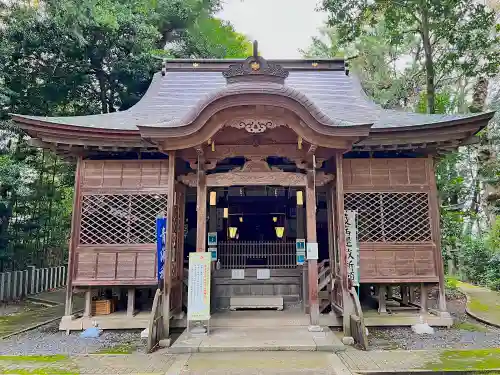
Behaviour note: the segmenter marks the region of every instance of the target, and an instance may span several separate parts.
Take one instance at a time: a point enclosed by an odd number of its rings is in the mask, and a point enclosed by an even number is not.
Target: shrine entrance
[[[233,186],[217,191],[217,211],[222,218],[217,217],[217,261],[213,275],[214,289],[214,305],[216,310],[243,307],[240,299],[245,298],[249,308],[274,308],[279,310],[291,308],[300,308],[302,299],[302,264],[298,264],[296,252],[296,240],[303,237],[304,217],[302,214],[297,220],[297,194],[302,195],[301,189],[273,185],[256,186],[248,185],[246,186]],[[258,297],[259,305],[249,304]],[[209,226],[211,220],[209,214]]]
[[[213,252],[211,307],[213,312],[229,309],[263,309],[290,310],[303,314],[310,311],[310,289],[315,292],[315,282],[326,288],[329,280],[319,280],[315,273],[330,277],[330,272],[325,268],[329,262],[330,239],[328,235],[326,203],[317,197],[326,195],[317,192],[315,186],[321,187],[333,178],[321,172],[308,185],[309,176],[292,163],[272,157],[260,157],[249,160],[245,158],[227,161],[231,164],[229,172],[207,173],[201,181],[192,176],[182,176],[180,181],[197,188],[196,217],[197,221],[196,236],[197,244],[205,245],[207,251]],[[318,258],[307,261],[305,255],[306,239],[318,244]],[[323,296],[324,306],[320,306],[320,311],[324,311],[329,305],[329,294]],[[200,192],[202,183],[206,184],[206,202]],[[309,277],[310,267],[313,275]],[[325,220],[318,220],[319,215]],[[318,221],[324,222],[318,226]]]

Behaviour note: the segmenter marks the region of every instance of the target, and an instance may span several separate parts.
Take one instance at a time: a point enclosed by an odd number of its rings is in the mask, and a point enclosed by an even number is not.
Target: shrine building
[[[128,110],[113,113],[68,117],[44,117],[16,114],[12,118],[31,138],[31,145],[48,149],[77,161],[69,256],[66,310],[60,326],[61,330],[82,330],[96,320],[103,329],[145,328],[149,326],[152,306],[162,311],[163,336],[168,337],[170,327],[186,327],[189,252],[212,252],[210,306],[212,319],[238,319],[239,308],[252,308],[253,317],[275,314],[290,315],[311,326],[340,326],[349,336],[355,316],[364,316],[365,325],[393,325],[399,313],[398,324],[414,324],[423,313],[431,325],[451,326],[444,293],[444,275],[440,241],[439,201],[435,176],[435,160],[444,153],[475,141],[475,135],[488,124],[494,113],[456,114],[421,114],[385,109],[369,99],[344,59],[267,60],[255,53],[245,60],[166,59],[142,99]],[[167,217],[165,279],[159,283],[155,219],[163,215]],[[72,315],[74,292],[84,292],[86,301],[83,315]],[[436,301],[427,298],[429,288],[438,289]],[[99,311],[98,301],[108,301],[107,311]],[[156,302],[152,300],[159,285],[161,291]],[[280,311],[260,311],[265,307]]]

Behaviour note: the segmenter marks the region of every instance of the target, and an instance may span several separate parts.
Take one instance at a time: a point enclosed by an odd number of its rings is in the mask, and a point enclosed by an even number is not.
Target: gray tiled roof
[[[266,82],[236,83],[226,86],[226,82],[221,72],[207,71],[187,71],[169,70],[164,77],[159,73],[155,74],[147,93],[136,105],[125,111],[107,114],[66,117],[48,117],[26,116],[21,117],[57,124],[62,124],[93,128],[121,130],[137,130],[139,126],[173,127],[185,125],[193,120],[193,115],[197,113],[196,108],[201,108],[212,99],[222,95],[229,95],[239,91],[248,92],[272,92],[283,94],[293,92],[295,97],[300,97],[313,104],[309,109],[317,120],[329,126],[351,126],[365,124],[373,124],[373,129],[407,127],[452,121],[475,116],[473,115],[429,115],[383,109],[368,98],[363,91],[357,78],[352,75],[346,76],[343,71],[291,71],[284,85]]]

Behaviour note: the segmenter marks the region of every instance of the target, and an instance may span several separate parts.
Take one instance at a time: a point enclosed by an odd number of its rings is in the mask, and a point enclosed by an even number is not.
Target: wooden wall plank
[[[372,280],[397,280],[401,282],[411,282],[417,279],[424,278],[428,280],[437,280],[438,277],[434,260],[435,245],[431,242],[427,243],[412,243],[402,244],[380,243],[365,243],[360,243],[360,278],[361,282],[372,282]]]
[[[423,191],[429,189],[428,160],[423,158],[387,158],[373,159],[343,159],[343,182],[345,191],[378,191],[382,190],[389,191],[406,191],[410,190]]]
[[[82,167],[82,187],[85,190],[100,189],[129,189],[166,187],[168,184],[168,160],[84,160]]]

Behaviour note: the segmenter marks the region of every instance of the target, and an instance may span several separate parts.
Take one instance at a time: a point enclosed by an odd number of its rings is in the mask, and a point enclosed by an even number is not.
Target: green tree
[[[364,33],[368,25],[376,25],[382,14],[390,34],[389,44],[399,46],[406,37],[414,37],[419,44],[419,55],[422,54],[425,79],[427,109],[428,113],[435,113],[436,71],[446,72],[457,71],[461,75],[472,77],[497,73],[500,59],[498,44],[499,40],[495,30],[495,13],[484,5],[473,0],[376,0],[372,1],[360,0],[322,0],[322,8],[329,12],[329,25],[338,27],[340,43],[351,42]]]
[[[8,112],[48,116],[105,113],[125,109],[136,103],[147,89],[153,73],[160,67],[154,55],[214,57],[244,57],[250,43],[229,24],[213,18],[213,13],[220,8],[219,0],[40,0],[37,7],[35,2],[3,2],[0,11],[0,120],[0,271],[6,268],[20,268],[29,263],[44,265],[53,260],[61,262],[67,248],[72,201],[74,165],[63,161],[51,151],[35,149],[28,146],[27,139],[8,119]]]

